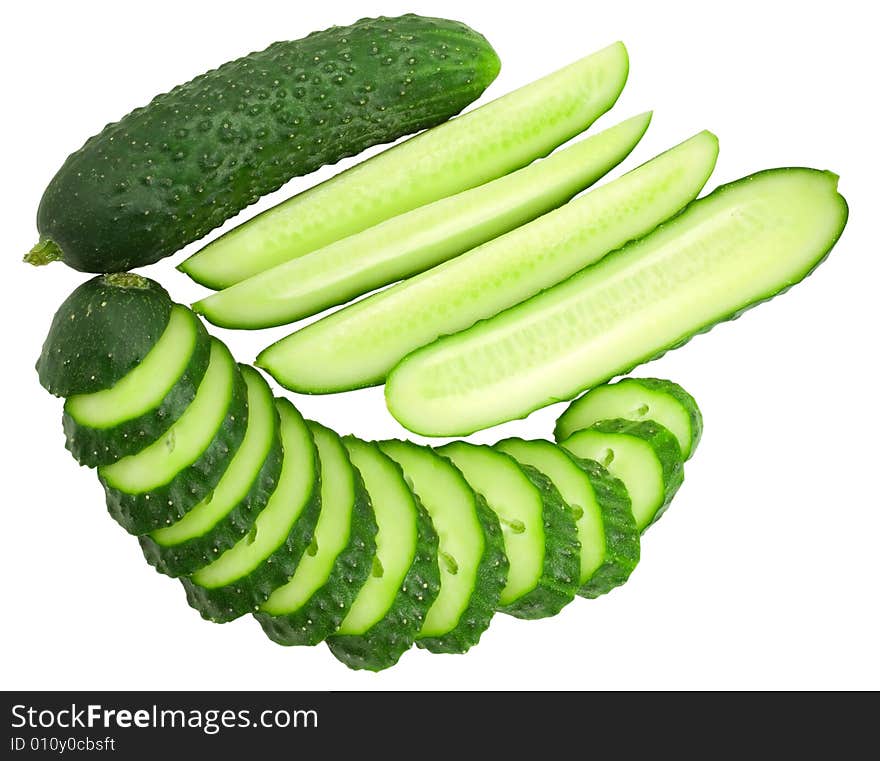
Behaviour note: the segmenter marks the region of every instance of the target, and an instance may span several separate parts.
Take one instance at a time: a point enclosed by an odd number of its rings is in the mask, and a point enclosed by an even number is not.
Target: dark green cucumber
[[[506,553],[510,563],[508,581],[500,597],[498,610],[520,618],[533,619],[555,615],[573,599],[579,587],[580,575],[580,548],[574,516],[549,479],[532,467],[519,464],[513,457],[489,447],[454,441],[437,450],[452,461],[461,471],[473,489],[484,497],[489,507],[497,514],[502,527]]]
[[[439,593],[438,538],[430,517],[407,484],[400,466],[383,453],[375,443],[367,443],[348,436],[344,440],[353,463],[362,475],[374,509],[378,527],[372,573],[358,594],[336,633],[327,639],[327,644],[334,656],[351,668],[378,671],[393,666],[412,645],[422,626],[426,615]]]
[[[430,448],[403,441],[385,441],[380,443],[382,450],[401,465],[408,483],[428,512],[439,536],[440,592],[428,612],[416,642],[418,646],[435,653],[463,653],[478,643],[494,616],[501,592],[506,583],[509,567],[498,517],[490,510],[481,496],[473,491],[461,473],[449,460]]]
[[[193,400],[207,368],[210,355],[210,337],[198,318],[186,307],[175,305],[164,333],[141,363],[110,388],[90,394],[72,396],[65,401],[63,420],[67,448],[80,464],[95,467],[106,465],[138,452],[158,439],[176,422]]]
[[[268,503],[278,483],[283,463],[284,453],[280,432],[280,419],[270,388],[256,370],[241,365],[241,371],[248,388],[248,420],[244,438],[214,490],[176,523],[139,538],[142,549],[149,563],[162,573],[172,576],[188,575],[209,564],[249,534],[258,516]]]
[[[693,397],[679,385],[671,381],[653,378],[624,378],[619,381],[595,387],[571,403],[558,419],[554,434],[558,442],[600,420],[618,418],[634,420],[654,420],[670,430],[677,438],[685,461],[691,457],[700,439],[703,425],[701,413]]]
[[[309,422],[319,452],[321,464],[322,509],[309,547],[295,571],[284,585],[275,590],[254,615],[269,638],[281,645],[317,645],[338,629],[372,570],[376,547],[377,526],[371,502],[360,474],[354,466],[341,440],[335,433],[314,422]]]
[[[321,471],[318,451],[308,426],[294,406],[286,400],[278,399],[277,403],[284,456],[278,481],[266,505],[256,518],[250,531],[211,563],[200,568],[190,576],[181,578],[189,604],[206,619],[216,623],[228,622],[256,609],[293,575],[307,548],[313,540],[315,529],[321,510]]]
[[[38,265],[59,258],[75,269],[92,272],[113,272],[150,264],[195,241],[250,204],[294,178],[383,142],[444,122],[478,97],[496,76],[500,65],[495,53],[483,36],[459,22],[408,15],[397,18],[364,19],[346,27],[333,27],[295,41],[276,43],[264,50],[227,63],[161,95],[106,128],[69,156],[44,192],[36,221],[41,240],[25,260]]]
[[[239,370],[226,347],[216,339],[212,339],[211,356],[208,368],[192,403],[176,422],[160,439],[139,452],[99,469],[98,473],[105,490],[108,508],[112,516],[131,534],[143,534],[174,523],[209,495],[216,486],[244,437],[248,422],[247,388]]]
[[[635,421],[613,419],[598,422],[562,441],[560,445],[579,458],[596,460],[625,485],[630,496],[633,514],[638,529],[643,532],[663,514],[683,481],[683,458],[676,437],[667,429],[655,421]]]
[[[140,363],[161,337],[169,321],[173,303],[165,290],[156,282],[137,275],[122,273],[93,278],[75,289],[56,312],[36,366],[41,384],[52,394],[63,397],[92,393],[110,388]]]
[[[594,460],[580,460],[564,449],[546,440],[525,440],[512,438],[496,443],[495,448],[516,458],[520,463],[534,467],[549,478],[573,513],[581,548],[580,561],[579,595],[590,598],[596,597],[625,582],[637,565],[640,555],[640,536],[633,517],[629,495],[623,483]]]

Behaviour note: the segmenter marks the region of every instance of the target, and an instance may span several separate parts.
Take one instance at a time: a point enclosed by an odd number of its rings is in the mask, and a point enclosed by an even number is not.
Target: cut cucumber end
[[[63,260],[63,254],[62,249],[52,240],[48,238],[41,240],[35,245],[30,250],[23,258],[23,261],[34,266],[44,266],[53,262]]]

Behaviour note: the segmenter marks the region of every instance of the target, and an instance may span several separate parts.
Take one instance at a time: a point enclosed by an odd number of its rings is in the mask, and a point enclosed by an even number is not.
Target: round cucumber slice
[[[428,512],[439,538],[438,553],[440,576],[440,591],[427,613],[416,642],[418,646],[436,653],[463,653],[479,642],[482,634],[488,627],[497,607],[500,594],[506,582],[508,570],[500,523],[481,497],[473,491],[457,468],[430,448],[403,441],[380,441],[381,449],[401,466],[408,484]]]
[[[670,431],[654,421],[633,421],[614,419],[598,422],[562,441],[560,445],[581,459],[595,460],[624,483],[630,496],[633,514],[637,527],[642,532],[662,515],[683,481],[683,460],[677,440]]]
[[[137,452],[156,441],[176,422],[192,402],[207,368],[210,355],[210,337],[197,317],[186,307],[175,305],[163,334],[141,363],[110,388],[90,394],[76,395],[67,399],[64,407],[63,424],[68,449],[79,463],[91,467],[106,465]]]
[[[209,365],[192,403],[161,438],[139,452],[99,469],[98,473],[105,490],[109,512],[131,534],[144,534],[179,520],[214,489],[222,476],[230,459],[243,440],[248,420],[247,387],[227,348],[218,340],[212,339]]]
[[[181,578],[189,603],[207,619],[219,623],[229,621],[255,609],[292,576],[311,541],[321,508],[319,460],[317,450],[308,426],[290,401],[278,399],[276,403],[280,420],[281,439],[284,453],[283,462],[277,485],[266,505],[256,518],[249,533],[211,563],[199,569],[189,577]]]
[[[472,488],[484,497],[489,507],[497,514],[502,527],[505,549],[510,565],[507,582],[500,595],[499,610],[521,618],[539,618],[554,615],[573,599],[579,586],[580,570],[580,550],[574,518],[549,480],[534,468],[519,465],[514,458],[488,447],[456,441],[437,450],[452,461],[461,471]]]
[[[371,571],[376,548],[377,525],[370,499],[360,474],[354,467],[340,438],[330,430],[311,421],[309,426],[318,449],[321,469],[321,494],[322,508],[308,549],[288,581],[273,592],[255,615],[268,637],[281,645],[314,645],[324,640],[338,629]]]
[[[562,448],[544,440],[527,440],[513,438],[497,442],[495,448],[512,456],[521,464],[532,466],[550,479],[573,514],[581,547],[580,562],[579,595],[590,598],[599,596],[624,583],[637,565],[640,555],[640,538],[632,513],[629,495],[623,483],[595,461],[579,460]]]
[[[139,538],[142,549],[149,563],[162,573],[173,576],[187,575],[211,563],[250,532],[258,515],[267,504],[278,482],[284,457],[280,433],[279,416],[271,390],[260,374],[251,367],[239,365],[248,390],[249,417],[243,441],[214,490],[179,521]]]
[[[353,464],[362,475],[374,509],[378,528],[372,571],[335,634],[326,640],[333,655],[351,668],[378,671],[394,665],[405,651],[411,647],[422,626],[425,616],[439,593],[440,581],[437,555],[438,538],[428,514],[408,486],[400,466],[384,454],[375,443],[367,443],[350,436],[343,439]]]
[[[615,383],[597,386],[570,404],[558,419],[554,435],[557,441],[565,440],[578,430],[589,428],[594,422],[617,418],[631,420],[654,420],[670,430],[675,436],[681,448],[683,458],[687,461],[692,455],[702,434],[702,415],[693,397],[679,385],[671,381],[652,378],[625,378]]]

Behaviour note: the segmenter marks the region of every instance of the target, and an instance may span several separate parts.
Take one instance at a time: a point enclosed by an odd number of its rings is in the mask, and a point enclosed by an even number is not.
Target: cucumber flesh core
[[[99,470],[101,477],[109,486],[129,494],[142,494],[168,482],[179,472],[196,461],[209,445],[225,418],[233,392],[234,377],[238,369],[227,348],[215,338],[211,346],[211,354],[208,368],[192,403],[165,435],[135,455],[131,455]]]
[[[807,276],[825,258],[843,230],[847,216],[846,201],[836,192],[837,176],[816,170],[793,168],[764,171],[718,189],[651,234],[532,299],[462,333],[442,339],[408,357],[393,371],[386,387],[386,401],[395,418],[412,431],[435,436],[462,435],[523,416],[550,403],[566,399],[680,345],[698,333],[784,291]]]
[[[588,187],[624,159],[643,136],[651,117],[644,113],[502,178],[413,210],[307,254],[264,271],[195,303],[192,308],[215,324],[233,328],[261,328],[289,323],[342,303],[374,289],[425,270],[515,228],[563,204],[580,191]]]
[[[139,416],[157,407],[186,368],[198,337],[198,329],[192,311],[180,305],[175,305],[171,311],[168,324],[157,342],[138,365],[110,388],[89,394],[71,396],[65,404],[66,412],[79,424],[98,429],[112,428],[123,422]]]
[[[391,369],[408,353],[444,335],[465,329],[553,285],[634,238],[646,234],[694,199],[711,174],[717,155],[717,138],[705,131],[626,174],[525,225],[434,268],[336,312],[275,343],[261,353],[256,361],[286,387],[309,393],[327,393],[380,383]]]
[[[311,430],[318,448],[322,471],[321,490],[321,511],[315,529],[312,544],[303,556],[294,574],[288,582],[277,589],[261,607],[261,611],[270,615],[284,615],[298,610],[323,586],[332,573],[338,556],[346,548],[349,539],[353,509],[355,505],[355,475],[344,446],[338,437],[319,426],[313,426]]]
[[[475,507],[475,495],[459,471],[448,461],[429,449],[402,441],[385,441],[380,444],[383,451],[401,465],[408,480],[430,515],[439,537],[440,590],[435,602],[428,610],[419,637],[440,637],[455,629],[468,606],[475,587],[479,584],[478,571],[485,548],[485,539]]]
[[[370,495],[378,528],[376,536],[376,561],[373,572],[359,592],[337,632],[342,635],[361,635],[380,620],[393,603],[415,556],[417,540],[417,504],[398,466],[372,445],[347,437],[345,443],[354,466],[359,470]]]
[[[691,403],[686,406],[678,393],[674,396],[666,390],[666,385],[675,386],[681,393],[687,393],[675,384],[655,379],[630,379],[596,387],[570,405],[557,421],[555,435],[556,441],[561,441],[601,420],[619,418],[630,420],[654,420],[670,430],[677,437],[684,459],[690,458],[700,433],[694,423],[693,413],[700,414],[689,395]],[[661,383],[660,387],[653,386],[654,381]]]
[[[178,521],[151,534],[151,538],[162,547],[174,546],[203,535],[212,529],[245,497],[271,449],[275,434],[276,410],[270,388],[256,371],[243,365],[241,371],[248,389],[248,401],[249,415],[244,438],[210,497],[203,500]]]
[[[314,444],[306,424],[290,404],[278,404],[284,457],[281,473],[276,488],[268,502],[257,518],[250,533],[210,564],[200,569],[191,576],[192,583],[210,589],[226,586],[246,575],[258,566],[284,542],[298,518],[312,497],[317,479]]]
[[[542,576],[544,557],[543,505],[540,494],[512,458],[485,447],[456,442],[440,448],[439,452],[450,459],[463,474],[473,489],[484,497],[489,506],[499,517],[503,532],[505,549],[510,565],[507,582],[500,596],[500,606],[509,606],[535,588]]]
[[[286,201],[213,242],[179,266],[193,279],[214,289],[225,288],[252,275],[356,233],[392,217],[507,174],[542,156],[586,129],[616,102],[628,75],[628,58],[623,43],[617,43],[524,87],[402,143]]]
[[[568,454],[550,442],[542,440],[527,441],[519,439],[509,439],[496,443],[495,448],[514,457],[519,462],[534,467],[550,479],[566,503],[574,511],[580,548],[580,585],[584,585],[602,564],[605,557],[606,546],[601,509],[588,476]]]

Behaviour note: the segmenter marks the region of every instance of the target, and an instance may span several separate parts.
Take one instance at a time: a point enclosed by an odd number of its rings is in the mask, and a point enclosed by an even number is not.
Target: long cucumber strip
[[[65,410],[78,424],[100,429],[112,427],[157,407],[186,368],[198,337],[198,327],[195,319],[188,309],[180,305],[173,305],[168,324],[157,342],[140,363],[110,388],[88,394],[74,395],[66,401]]]
[[[462,333],[442,339],[406,358],[389,377],[385,395],[390,411],[406,428],[427,435],[462,435],[526,415],[538,408],[568,398],[686,342],[694,335],[784,291],[810,274],[825,258],[841,234],[847,219],[847,203],[837,192],[837,175],[801,167],[765,171],[719,188],[649,236],[631,244],[553,288]]]
[[[415,209],[319,249],[269,269],[195,303],[192,308],[217,325],[233,328],[260,328],[285,324],[314,314],[372,290],[423,271],[517,227],[565,203],[623,161],[646,132],[651,114],[641,114],[509,175]]]
[[[353,234],[402,213],[504,175],[544,155],[586,129],[613,105],[623,88],[628,74],[628,58],[624,45],[618,42],[524,87],[406,141],[286,201],[224,235],[181,264],[179,268],[204,285],[217,289],[229,286],[259,272]]]
[[[284,386],[308,393],[328,393],[381,383],[389,372],[405,355],[445,334],[463,330],[555,284],[627,242],[645,234],[693,200],[710,176],[717,156],[717,138],[704,131],[627,174],[523,226],[436,267],[334,313],[285,338],[263,351],[256,360]]]

